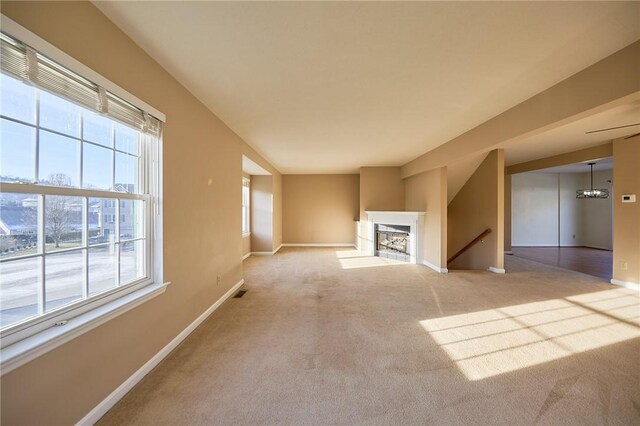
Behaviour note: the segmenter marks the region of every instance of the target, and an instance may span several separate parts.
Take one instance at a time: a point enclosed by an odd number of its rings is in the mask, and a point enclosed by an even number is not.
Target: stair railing
[[[470,242],[452,256],[447,260],[447,264],[452,262],[461,255],[469,249],[479,242],[487,235],[492,232],[491,228],[487,228]]]

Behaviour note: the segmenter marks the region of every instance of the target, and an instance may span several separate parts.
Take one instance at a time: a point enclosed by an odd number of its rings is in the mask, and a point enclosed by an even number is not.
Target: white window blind
[[[154,136],[160,136],[161,126],[160,121],[146,112],[132,105],[101,87],[53,61],[25,44],[1,32],[0,37],[0,61],[2,65],[2,72],[6,73],[45,90],[62,96],[82,106],[93,110]]]

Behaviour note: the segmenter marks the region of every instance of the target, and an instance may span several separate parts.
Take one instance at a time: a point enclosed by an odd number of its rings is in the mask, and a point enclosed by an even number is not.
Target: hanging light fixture
[[[590,167],[590,183],[591,181],[590,189],[585,189],[577,190],[576,193],[577,193],[576,198],[580,199],[591,198],[609,198],[609,191],[606,189],[594,189],[593,184],[593,166],[597,163],[593,162],[587,163]]]

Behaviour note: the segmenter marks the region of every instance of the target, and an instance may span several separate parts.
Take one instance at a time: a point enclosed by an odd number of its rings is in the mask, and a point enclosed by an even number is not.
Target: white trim
[[[150,114],[162,122],[166,122],[166,115],[96,72],[75,59],[61,50],[4,15],[0,15],[0,26],[4,32],[23,42],[49,57],[55,61],[114,94]]]
[[[537,247],[560,248],[568,248],[577,247],[599,249],[601,250],[612,251],[612,249],[608,247],[591,245],[583,244],[564,244],[560,245],[554,244],[528,244],[518,245],[512,244],[512,247],[518,247],[522,248],[533,247]],[[508,253],[512,254],[512,252],[505,251],[505,254]]]
[[[588,245],[584,244],[580,247],[589,248],[601,250],[608,251],[613,251],[613,249],[609,247],[600,246],[592,245]],[[577,246],[579,247],[581,246]]]
[[[245,260],[253,254],[250,252],[246,254],[242,257],[242,260]]]
[[[619,280],[615,279],[611,279],[610,282],[615,285],[638,291],[640,291],[640,284],[632,282]]]
[[[432,263],[428,261],[423,259],[422,262],[423,265],[428,267],[432,269],[437,272],[442,273],[449,273],[448,268],[441,268]]]
[[[251,234],[251,232],[249,231],[247,232],[242,233],[242,238],[246,238],[250,236]]]
[[[506,272],[504,268],[498,268],[491,266],[487,269],[491,272],[499,274],[505,274]]]
[[[236,292],[244,283],[244,279],[242,279],[230,289],[219,299],[194,321],[132,375],[81,419],[76,425],[93,425],[129,391],[139,382],[190,334],[203,322],[224,302]]]
[[[531,244],[512,244],[512,247],[525,247],[523,248],[530,247],[556,247],[557,249],[558,245],[557,242],[555,243],[551,243],[547,244],[543,243]]]
[[[268,256],[275,255],[283,246],[283,244],[280,244],[274,251],[268,252],[253,252],[249,253],[252,255],[259,256]]]
[[[377,214],[386,215],[390,214],[395,215],[408,215],[412,216],[419,215],[424,215],[427,213],[423,211],[372,211],[366,210],[365,212],[368,214]]]
[[[20,341],[0,349],[1,364],[0,368],[3,375],[23,365],[48,352],[114,318],[159,295],[165,292],[166,288],[169,282],[158,285],[150,285],[80,315],[70,319],[62,326],[53,326]]]
[[[285,243],[281,245],[284,247],[352,247],[356,248],[356,245],[352,243]]]

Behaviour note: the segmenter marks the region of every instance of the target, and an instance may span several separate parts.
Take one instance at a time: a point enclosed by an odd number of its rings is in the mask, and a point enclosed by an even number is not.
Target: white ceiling
[[[243,172],[250,175],[272,175],[268,171],[252,160],[248,156],[243,155]]]
[[[226,2],[99,2],[94,4],[191,91],[198,98],[283,173],[329,173],[356,172],[360,166],[401,165],[455,137],[622,48],[640,38],[640,3],[598,2]]]
[[[619,106],[557,128],[520,141],[506,143],[501,145],[505,150],[505,164],[508,166],[532,160],[565,153],[602,144],[614,139],[640,132],[640,126],[630,127],[588,134],[586,132],[595,130],[640,123],[640,101]]]
[[[613,169],[613,157],[606,157],[608,158],[598,159],[593,161],[589,161],[580,163],[570,164],[561,166],[538,170],[529,173],[587,173],[591,170],[588,164],[590,162],[594,162],[596,163],[593,168],[594,172],[600,171],[611,170]]]

